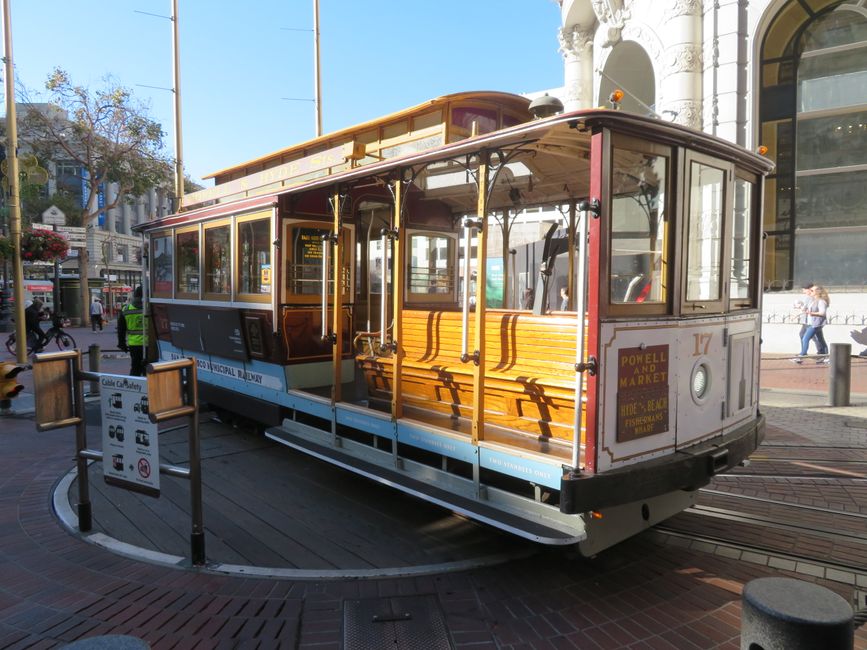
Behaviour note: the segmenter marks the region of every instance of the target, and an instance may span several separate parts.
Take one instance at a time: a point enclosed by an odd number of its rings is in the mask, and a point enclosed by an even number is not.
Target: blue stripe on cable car
[[[542,463],[532,459],[481,447],[480,452],[480,467],[518,478],[540,485],[559,490],[563,472],[561,464]]]
[[[477,449],[469,441],[465,441],[449,436],[443,436],[421,427],[402,421],[397,423],[398,442],[473,464],[476,460]]]

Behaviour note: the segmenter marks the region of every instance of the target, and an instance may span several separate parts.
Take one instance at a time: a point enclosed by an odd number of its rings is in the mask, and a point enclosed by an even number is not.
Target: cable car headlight
[[[699,363],[694,369],[692,374],[691,387],[693,398],[697,401],[701,401],[708,394],[710,386],[710,374],[708,366],[703,363]]]

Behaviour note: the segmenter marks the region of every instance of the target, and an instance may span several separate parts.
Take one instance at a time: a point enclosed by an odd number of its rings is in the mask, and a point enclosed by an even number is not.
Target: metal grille
[[[343,617],[344,628],[343,650],[453,650],[438,602],[434,595],[351,600],[344,601]]]

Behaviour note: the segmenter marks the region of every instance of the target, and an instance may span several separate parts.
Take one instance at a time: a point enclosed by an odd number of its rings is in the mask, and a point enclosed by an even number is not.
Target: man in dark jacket
[[[32,338],[34,351],[39,353],[47,341],[47,338],[40,325],[42,318],[42,301],[38,299],[34,299],[31,305],[25,309],[24,313],[25,317],[25,327],[28,340]]]

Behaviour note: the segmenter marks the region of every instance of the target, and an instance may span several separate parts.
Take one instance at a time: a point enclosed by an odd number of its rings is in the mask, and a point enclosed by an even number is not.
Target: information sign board
[[[159,472],[158,425],[149,421],[147,378],[104,374],[100,376],[102,419],[103,472],[106,483],[157,497],[160,489]]]

